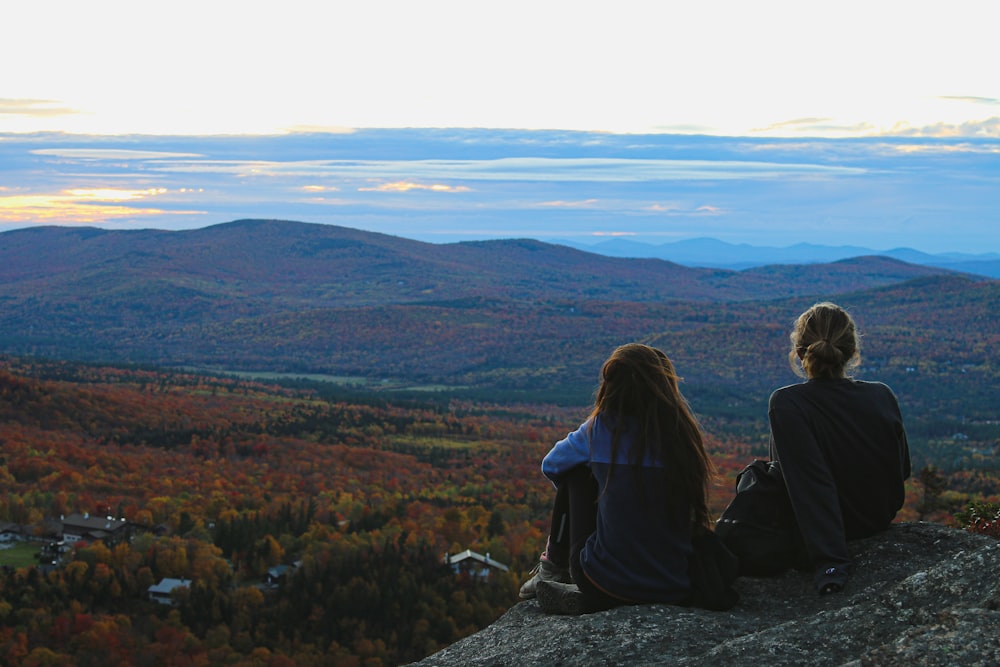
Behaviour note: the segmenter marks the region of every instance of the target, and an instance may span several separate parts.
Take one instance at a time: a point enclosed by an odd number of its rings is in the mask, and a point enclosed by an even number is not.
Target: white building
[[[489,553],[483,555],[468,549],[458,554],[450,555],[446,553],[444,558],[445,564],[450,566],[455,574],[463,574],[473,577],[484,579],[489,577],[493,571],[508,572],[508,566],[492,559]]]
[[[148,598],[161,604],[173,605],[172,595],[173,591],[182,587],[190,587],[191,580],[171,578],[164,578],[159,583],[149,587],[147,591]]]

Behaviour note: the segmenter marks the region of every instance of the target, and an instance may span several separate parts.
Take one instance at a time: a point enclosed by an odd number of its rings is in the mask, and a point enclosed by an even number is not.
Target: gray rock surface
[[[421,667],[528,665],[797,665],[842,665],[853,667],[876,665],[929,665],[1000,666],[1000,540],[928,523],[901,523],[880,535],[851,543],[855,571],[843,593],[820,597],[814,592],[810,574],[792,571],[774,578],[743,578],[736,582],[742,601],[726,613],[664,605],[629,606],[577,617],[543,615],[535,601],[520,602],[490,626],[415,664]]]

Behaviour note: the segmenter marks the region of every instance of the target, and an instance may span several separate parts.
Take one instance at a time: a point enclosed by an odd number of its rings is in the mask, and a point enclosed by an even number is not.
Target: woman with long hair
[[[688,566],[694,530],[709,527],[708,486],[715,471],[704,447],[700,428],[680,391],[674,365],[661,350],[635,342],[616,349],[603,365],[595,404],[588,418],[579,428],[555,444],[542,461],[542,473],[554,483],[557,490],[548,545],[530,579],[521,588],[522,599],[537,597],[544,611],[551,613],[583,614],[625,604],[650,602],[683,603],[691,594]]]
[[[860,363],[859,338],[854,320],[844,309],[830,302],[816,304],[798,317],[791,333],[790,364],[806,381],[777,389],[770,397],[768,414],[771,433],[771,458],[779,462],[818,592],[824,594],[841,590],[847,581],[850,563],[847,541],[872,535],[886,529],[904,503],[904,481],[911,474],[908,445],[898,400],[887,384],[852,379],[849,372]]]

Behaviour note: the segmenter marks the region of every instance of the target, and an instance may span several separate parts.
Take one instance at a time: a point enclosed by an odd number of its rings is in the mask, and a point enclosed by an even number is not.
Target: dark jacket
[[[904,503],[904,481],[911,474],[908,444],[897,399],[889,387],[881,383],[841,379],[814,379],[778,389],[770,397],[771,458],[779,460],[799,527],[820,588],[828,583],[844,585],[850,563],[847,541],[872,535],[886,529]]]
[[[689,507],[671,507],[667,501],[661,464],[650,459],[630,465],[627,454],[635,433],[628,431],[622,436],[613,473],[609,475],[611,459],[611,428],[601,416],[589,420],[556,444],[542,461],[542,472],[557,484],[562,474],[579,465],[588,465],[598,484],[597,527],[579,556],[581,567],[591,581],[606,592],[625,601],[677,603],[687,598],[689,593],[688,558],[692,550]]]

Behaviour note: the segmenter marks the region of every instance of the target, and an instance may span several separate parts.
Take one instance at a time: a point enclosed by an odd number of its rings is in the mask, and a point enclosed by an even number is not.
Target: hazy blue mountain
[[[683,365],[686,378],[722,400],[726,390],[764,394],[788,376],[787,328],[793,316],[818,299],[834,299],[855,311],[865,331],[872,333],[865,361],[906,392],[923,392],[927,383],[898,369],[919,366],[918,359],[962,370],[955,386],[944,391],[940,371],[932,387],[969,408],[995,404],[987,352],[995,343],[983,326],[994,314],[1000,282],[881,256],[864,256],[824,263],[774,263],[741,270],[685,266],[655,258],[615,258],[536,240],[517,239],[434,244],[337,226],[274,220],[241,220],[189,231],[111,230],[51,226],[0,233],[0,354],[101,362],[128,363],[391,379],[427,386],[495,387],[542,396],[588,394],[602,359],[622,341],[637,340],[664,347]]]
[[[782,298],[820,293],[840,293],[890,285],[924,276],[944,274],[948,271],[879,256],[831,262],[792,263],[766,262],[741,271],[689,266],[657,259],[616,257],[528,239],[515,239],[434,244],[338,226],[274,220],[242,220],[189,231],[115,230],[50,226],[0,233],[0,298],[5,308],[30,303],[29,311],[38,314],[45,305],[96,303],[84,313],[90,318],[105,308],[109,316],[152,304],[168,307],[184,304],[177,317],[185,318],[218,312],[222,306],[245,313],[285,309],[414,303],[466,298],[589,299],[640,302],[675,300],[715,302]]]
[[[622,258],[657,258],[692,267],[721,268],[739,270],[773,264],[800,264],[825,263],[863,256],[884,256],[909,263],[946,269],[996,278],[1000,277],[1000,253],[971,254],[957,253],[930,254],[904,247],[887,250],[878,250],[856,246],[830,246],[802,243],[785,247],[757,246],[746,244],[732,244],[711,238],[698,238],[660,244],[652,244],[623,239],[613,239],[594,244],[585,244],[569,241],[555,241],[560,244],[603,255]]]

